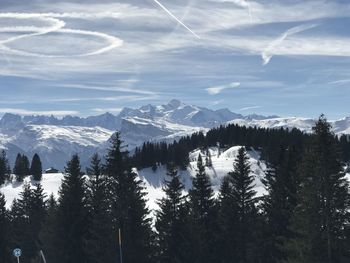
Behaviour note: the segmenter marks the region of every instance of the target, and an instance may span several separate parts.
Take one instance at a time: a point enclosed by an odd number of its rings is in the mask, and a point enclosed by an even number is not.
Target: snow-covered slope
[[[222,149],[220,151],[214,147],[209,149],[213,166],[210,168],[206,167],[206,171],[210,177],[212,182],[214,191],[218,193],[223,177],[233,169],[233,163],[238,153],[239,145],[226,150]],[[163,197],[162,187],[164,182],[167,178],[166,173],[166,168],[163,166],[158,168],[156,172],[153,172],[150,168],[139,171],[139,176],[144,182],[146,189],[149,208],[153,210],[158,209],[157,200]],[[266,192],[261,180],[264,176],[264,172],[266,168],[265,164],[260,161],[260,154],[256,151],[249,151],[248,153],[250,158],[252,174],[255,176],[255,188],[259,196],[263,195]],[[195,150],[189,154],[190,164],[186,171],[179,171],[182,181],[186,187],[186,191],[192,186],[192,179],[196,173],[197,159],[200,153],[202,157],[205,161],[206,153],[199,150]],[[18,198],[19,194],[22,190],[24,183],[29,183],[33,186],[36,182],[27,177],[23,183],[12,182],[8,183],[1,188],[0,191],[6,195],[7,207],[10,207],[14,198]],[[62,174],[44,174],[41,182],[47,196],[53,194],[57,197],[63,176]]]
[[[215,193],[218,193],[222,180],[229,172],[233,170],[233,164],[236,157],[237,157],[240,146],[236,146],[225,150],[221,148],[220,152],[216,146],[209,149],[212,162],[212,167],[206,167],[206,173],[210,176]],[[150,209],[157,209],[157,205],[155,201],[163,196],[162,188],[163,182],[167,179],[165,166],[160,166],[155,173],[149,168],[139,171],[139,176],[144,180],[148,194],[149,202]],[[253,150],[248,152],[250,158],[249,160],[251,164],[251,171],[255,178],[255,188],[258,196],[263,196],[266,192],[261,180],[265,177],[266,166],[263,161],[260,160],[260,153]],[[187,190],[192,187],[192,179],[195,175],[197,171],[197,160],[200,153],[204,161],[206,158],[206,151],[196,150],[189,154],[190,164],[186,170],[179,172],[181,179]]]
[[[236,146],[228,149],[219,149],[215,147],[210,148],[209,150],[212,162],[212,168],[206,167],[206,173],[210,176],[215,193],[218,193],[222,180],[227,174],[229,172],[233,170],[233,165],[234,161],[237,156],[240,146]],[[164,196],[162,189],[163,184],[166,179],[168,179],[166,175],[166,167],[161,166],[154,172],[149,168],[138,171],[139,177],[143,180],[146,192],[147,192],[148,206],[153,211],[158,209],[157,201]],[[247,152],[248,153],[251,166],[251,171],[255,178],[254,184],[258,196],[262,196],[267,193],[262,181],[265,176],[266,166],[264,162],[260,160],[260,152],[253,150]],[[206,158],[206,151],[196,150],[189,154],[190,164],[187,169],[183,171],[179,171],[180,177],[186,188],[185,192],[186,194],[188,190],[192,185],[192,178],[195,176],[196,172],[197,159],[200,153],[204,161]],[[36,182],[27,177],[23,183],[9,182],[0,188],[0,192],[4,193],[7,201],[6,206],[10,207],[14,199],[19,197],[19,195],[23,188],[24,183],[29,183],[34,187]],[[44,174],[41,182],[43,186],[45,194],[49,196],[52,194],[57,197],[61,182],[63,178],[63,174],[59,173],[60,174]],[[350,173],[348,173],[347,178],[350,182]]]

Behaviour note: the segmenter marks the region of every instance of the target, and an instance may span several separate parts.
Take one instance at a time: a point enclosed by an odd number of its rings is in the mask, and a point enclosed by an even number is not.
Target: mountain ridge
[[[184,103],[175,99],[166,104],[158,105],[149,104],[135,109],[126,107],[116,116],[107,112],[101,115],[85,117],[69,116],[58,117],[41,115],[33,116],[22,116],[6,112],[0,120],[0,149],[5,149],[12,164],[18,152],[32,156],[35,152],[42,156],[44,167],[54,166],[62,170],[67,160],[75,153],[80,154],[83,166],[87,164],[92,154],[97,151],[103,156],[108,146],[108,141],[114,132],[120,131],[123,139],[131,151],[136,147],[147,141],[162,141],[171,142],[184,136],[198,132],[206,133],[210,129],[221,125],[236,124],[242,126],[251,126],[263,128],[296,128],[309,133],[316,120],[309,118],[268,116],[253,114],[245,116],[233,112],[226,108],[215,110]],[[332,122],[335,134],[350,134],[350,116]]]

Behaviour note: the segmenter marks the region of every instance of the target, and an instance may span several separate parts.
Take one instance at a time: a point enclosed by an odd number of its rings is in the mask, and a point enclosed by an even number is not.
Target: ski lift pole
[[[40,250],[40,254],[42,258],[44,263],[47,263],[43,252],[44,251]]]
[[[122,248],[122,237],[121,230],[119,227],[119,245],[120,259],[120,263],[123,263],[123,259]]]

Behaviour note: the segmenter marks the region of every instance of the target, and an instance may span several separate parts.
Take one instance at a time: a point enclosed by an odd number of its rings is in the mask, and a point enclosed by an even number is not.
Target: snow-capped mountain
[[[0,119],[0,149],[6,149],[12,164],[18,152],[25,153],[30,157],[37,152],[41,157],[45,168],[52,166],[62,170],[67,160],[75,153],[80,154],[83,166],[87,164],[92,153],[97,152],[104,154],[111,136],[117,130],[121,131],[122,138],[131,150],[146,141],[172,141],[183,136],[200,131],[206,132],[210,128],[231,123],[247,126],[254,126],[268,128],[296,128],[309,133],[316,120],[310,119],[293,117],[289,118],[282,118],[275,116],[250,115],[246,116],[234,113],[227,109],[213,110],[183,103],[177,100],[173,100],[166,104],[156,106],[148,104],[137,109],[125,108],[117,115],[106,113],[101,115],[84,118],[73,116],[66,116],[62,118],[57,118],[53,116],[21,116],[7,113]],[[332,122],[336,134],[350,133],[350,117]]]
[[[205,131],[210,128],[224,123],[235,118],[242,118],[242,116],[231,112],[227,109],[213,110],[185,104],[177,100],[172,100],[168,104],[157,106],[147,105],[138,109],[124,108],[118,116],[107,113],[101,115],[84,118],[73,116],[66,116],[60,119],[53,116],[22,116],[6,113],[0,121],[0,147],[7,150],[9,158],[13,162],[18,152],[32,156],[35,152],[40,155],[45,167],[53,166],[62,169],[72,154],[76,153],[80,154],[83,165],[87,164],[89,157],[96,151],[103,153],[108,145],[107,141],[116,130],[120,131],[125,142],[131,150],[146,141],[155,140],[164,140],[171,141],[177,138],[200,131]]]
[[[312,133],[312,128],[315,123],[315,119],[308,118],[294,117],[288,117],[284,118],[278,117],[272,117],[274,118],[255,119],[247,118],[239,119],[235,119],[228,122],[228,124],[236,124],[240,126],[260,127],[261,128],[277,129],[281,128],[290,129],[296,128],[300,130],[308,133]],[[337,135],[350,134],[350,117],[347,117],[340,120],[334,121],[330,121],[333,131]]]

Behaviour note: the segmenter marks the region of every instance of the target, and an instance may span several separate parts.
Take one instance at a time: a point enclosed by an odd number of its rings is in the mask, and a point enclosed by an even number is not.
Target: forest
[[[336,137],[326,118],[322,115],[313,128],[312,135],[295,130],[250,128],[233,125],[224,126],[211,130],[207,134],[199,133],[185,137],[171,144],[150,142],[135,150],[134,154],[128,154],[118,132],[113,138],[106,156],[93,155],[89,168],[84,172],[77,154],[67,163],[58,198],[46,196],[40,183],[41,167],[39,155],[34,157],[30,166],[26,157],[19,154],[13,172],[19,182],[27,174],[32,174],[38,182],[35,186],[25,185],[19,198],[14,201],[10,209],[6,209],[5,196],[0,193],[0,263],[17,262],[11,251],[17,247],[22,249],[21,262],[30,263],[43,262],[39,252],[43,251],[48,263],[98,263],[102,262],[149,263],[341,263],[350,262],[350,206],[349,183],[346,178],[347,163],[350,159],[350,144],[347,136]],[[197,171],[189,191],[185,192],[178,171],[188,165],[188,153],[196,148],[206,149],[212,146],[227,147],[236,145],[242,146],[230,172],[223,179],[219,193],[215,194],[205,168],[211,162],[198,157]],[[145,189],[134,168],[152,167],[156,171],[159,165],[167,165],[167,179],[163,185],[164,197],[158,201],[159,209],[153,213],[147,208]],[[258,149],[268,168],[264,180],[268,194],[257,198],[247,152],[249,148]],[[9,179],[12,174],[4,151],[0,157],[0,185]],[[121,240],[117,237],[120,230]]]

